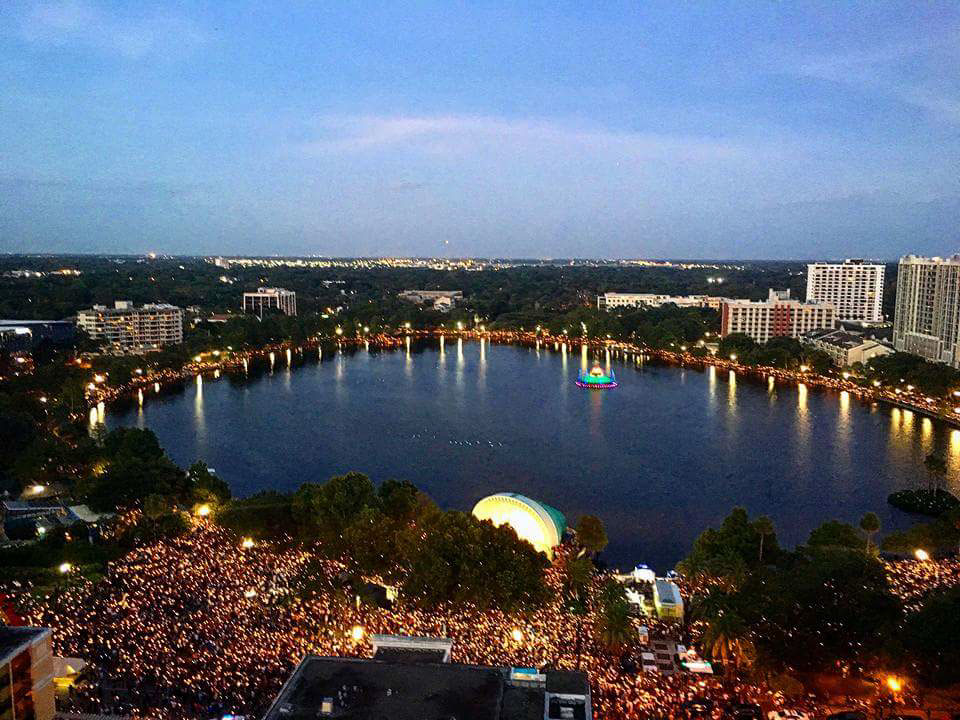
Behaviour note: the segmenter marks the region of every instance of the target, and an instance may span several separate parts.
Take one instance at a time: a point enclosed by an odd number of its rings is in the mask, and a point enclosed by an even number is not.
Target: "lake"
[[[935,448],[948,457],[950,488],[959,488],[960,432],[910,411],[860,401],[848,394],[762,380],[715,369],[687,368],[623,358],[595,357],[615,370],[620,388],[588,391],[573,384],[579,368],[595,361],[572,351],[447,340],[442,350],[437,342],[419,343],[408,350],[364,351],[309,350],[251,370],[250,376],[203,377],[177,391],[150,395],[144,404],[110,407],[104,419],[108,427],[132,426],[152,428],[173,460],[184,467],[202,458],[242,496],[266,489],[292,491],[305,481],[317,482],[354,469],[381,481],[390,477],[412,481],[443,507],[468,510],[484,495],[502,491],[519,492],[557,507],[573,522],[584,512],[601,516],[611,537],[605,560],[623,568],[644,561],[662,572],[671,568],[706,526],[717,523],[736,505],[773,517],[781,543],[801,543],[813,527],[834,517],[855,523],[867,509],[879,513],[885,531],[909,526],[910,517],[886,505],[888,492],[915,484],[923,474],[923,458]]]

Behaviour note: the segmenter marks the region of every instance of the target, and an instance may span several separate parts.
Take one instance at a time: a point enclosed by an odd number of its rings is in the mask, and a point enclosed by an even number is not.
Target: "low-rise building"
[[[0,718],[14,720],[53,720],[55,713],[54,664],[51,643],[51,630],[46,628],[1,626],[0,631]]]
[[[839,330],[822,330],[807,334],[803,340],[830,356],[835,366],[842,367],[847,367],[857,363],[867,363],[871,358],[890,354],[894,352],[893,348],[880,341],[849,330],[837,329]]]
[[[774,337],[799,337],[814,330],[833,329],[836,324],[836,309],[831,303],[807,303],[791,299],[789,290],[779,290],[770,289],[766,301],[728,300],[723,302],[721,308],[721,337],[736,333],[746,335],[759,343],[764,343]]]
[[[309,656],[302,660],[268,711],[264,720],[299,720],[346,717],[356,720],[422,720],[426,718],[457,718],[461,720],[526,720],[533,718],[548,720],[593,720],[591,697],[586,673],[574,671],[528,668],[509,668],[455,664],[450,662],[450,639],[387,636],[373,636],[375,651],[373,659]]]
[[[155,350],[167,345],[183,343],[183,311],[178,307],[168,304],[148,304],[137,306],[130,302],[117,300],[112,308],[104,305],[95,305],[90,309],[79,311],[76,324],[95,340],[105,342],[111,351],[122,353],[136,353]]]
[[[46,340],[56,345],[65,345],[70,343],[74,340],[76,332],[76,324],[69,320],[0,320],[0,348],[12,352],[32,350],[39,342]]]
[[[430,303],[434,308],[444,312],[448,311],[463,300],[463,293],[459,290],[406,290],[399,293],[398,297],[402,300],[420,305]]]
[[[719,309],[724,301],[730,300],[724,297],[703,295],[696,295],[676,296],[667,294],[645,293],[622,293],[612,292],[597,296],[597,304],[598,310],[610,310],[624,308],[659,307],[668,304],[672,304],[678,307],[693,307]]]
[[[262,319],[264,311],[276,310],[288,316],[297,316],[296,293],[282,288],[270,287],[259,287],[255,292],[244,292],[242,308],[244,313],[255,314]]]

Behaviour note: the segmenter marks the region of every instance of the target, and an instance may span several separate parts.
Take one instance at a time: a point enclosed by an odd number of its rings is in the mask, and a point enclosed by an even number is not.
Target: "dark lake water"
[[[858,401],[846,394],[751,379],[711,368],[704,370],[609,358],[622,386],[611,391],[583,390],[574,385],[576,373],[586,361],[578,349],[570,351],[447,341],[442,353],[435,342],[410,351],[334,352],[294,354],[291,368],[282,354],[248,379],[204,377],[176,392],[150,396],[143,405],[107,409],[106,424],[151,427],[172,458],[183,467],[202,458],[242,496],[264,489],[293,490],[305,481],[320,481],[352,469],[365,472],[378,481],[391,477],[412,481],[445,507],[469,510],[483,495],[513,490],[556,506],[573,522],[583,513],[597,514],[605,521],[611,541],[604,557],[622,568],[643,561],[662,571],[671,568],[705,526],[718,523],[735,504],[773,517],[782,543],[802,542],[811,528],[833,517],[855,523],[865,510],[877,511],[886,530],[908,526],[910,518],[886,505],[887,493],[916,483],[925,455],[936,448],[948,456],[952,489],[958,488],[960,432],[911,412]]]

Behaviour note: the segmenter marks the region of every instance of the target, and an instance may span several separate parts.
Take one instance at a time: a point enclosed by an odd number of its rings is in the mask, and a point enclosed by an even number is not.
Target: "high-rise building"
[[[789,290],[779,291],[770,289],[767,301],[731,300],[725,301],[721,307],[721,335],[726,336],[735,333],[747,335],[757,342],[764,343],[774,337],[798,337],[813,330],[834,328],[836,321],[836,309],[831,303],[806,303],[790,299]]]
[[[296,293],[282,288],[259,287],[257,291],[243,293],[243,312],[254,314],[262,318],[265,311],[277,310],[288,316],[297,316]]]
[[[830,303],[835,306],[838,320],[871,323],[883,322],[882,301],[884,278],[884,265],[868,263],[861,259],[848,259],[841,263],[815,263],[807,265],[807,283],[806,298],[807,302]]]
[[[55,715],[54,663],[51,646],[51,630],[44,628],[0,626],[0,717],[4,720],[52,720]]]
[[[907,256],[901,258],[899,263],[894,322],[893,343],[897,350],[915,354],[932,361],[945,363],[960,368],[960,254],[948,258]]]
[[[102,305],[95,305],[90,309],[79,311],[76,323],[93,339],[107,342],[114,352],[141,352],[159,349],[163,346],[183,343],[183,311],[178,307],[168,304],[150,304],[136,306],[128,301],[116,301],[113,308]]]

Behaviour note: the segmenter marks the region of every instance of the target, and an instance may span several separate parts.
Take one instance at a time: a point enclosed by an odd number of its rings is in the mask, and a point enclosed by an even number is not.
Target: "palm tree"
[[[631,613],[631,609],[625,595],[623,586],[615,580],[611,579],[605,583],[599,594],[595,615],[594,623],[598,638],[603,646],[611,652],[616,652],[621,650],[635,639],[636,632]]]
[[[701,640],[701,647],[705,656],[724,664],[726,677],[731,680],[736,669],[752,666],[756,659],[756,649],[751,639],[748,627],[734,606],[734,599],[728,593],[714,591],[707,595],[694,609],[694,617],[707,625]]]
[[[861,530],[865,532],[867,536],[866,553],[869,554],[873,545],[872,541],[873,535],[879,531],[881,527],[880,519],[875,512],[867,512],[861,519],[859,525]]]
[[[764,538],[774,534],[774,526],[772,520],[767,516],[763,515],[758,517],[753,524],[756,531],[760,536],[759,557],[759,561],[762,565],[763,558],[764,542]]]
[[[570,612],[576,619],[576,640],[575,644],[576,666],[578,670],[581,666],[583,618],[587,613],[589,589],[593,580],[594,565],[590,558],[584,555],[567,558],[565,568],[566,572],[565,585],[566,604]]]

